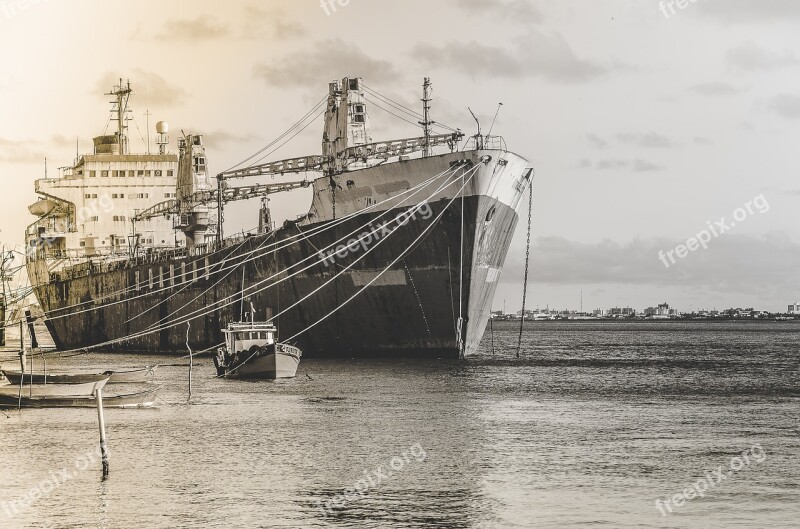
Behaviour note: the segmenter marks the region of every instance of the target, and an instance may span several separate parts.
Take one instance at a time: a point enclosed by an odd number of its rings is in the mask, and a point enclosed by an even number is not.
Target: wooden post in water
[[[187,322],[186,341],[186,345],[189,352],[189,395],[187,400],[190,400],[192,395],[192,385],[193,363],[193,354],[191,348],[189,344],[190,322]]]
[[[23,387],[25,370],[25,361],[24,336],[24,325],[20,320],[20,349],[19,353],[21,369],[21,373],[19,393],[18,400],[18,410],[21,410],[21,399]]]
[[[25,312],[25,316],[28,326],[29,331],[31,338],[31,346],[32,350],[38,348],[38,340],[37,342],[34,326],[34,319],[30,310],[26,309]]]
[[[102,478],[105,479],[109,476],[109,458],[106,435],[102,397],[102,389],[97,389],[95,394],[98,416],[100,435],[100,444],[102,463]]]
[[[0,327],[0,346],[6,346],[6,298],[4,293],[0,297],[0,323],[2,323],[2,327]],[[4,284],[3,289],[4,291]]]

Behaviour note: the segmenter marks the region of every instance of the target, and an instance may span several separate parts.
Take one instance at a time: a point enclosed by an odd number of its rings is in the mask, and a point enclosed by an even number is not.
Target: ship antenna
[[[146,120],[147,140],[147,153],[149,156],[150,152],[150,134],[149,121],[149,117],[151,114],[148,108],[145,113]]]
[[[423,126],[424,134],[424,140],[423,157],[427,157],[431,155],[430,148],[431,124],[433,123],[430,119],[431,85],[430,78],[425,76],[423,86],[423,121],[419,123]]]
[[[481,149],[483,148],[480,122],[472,110],[468,107],[470,113],[476,122],[478,128],[476,136],[475,135],[476,141],[476,149]]]
[[[495,115],[489,130],[487,137],[491,136],[491,132],[498,116],[500,110],[503,105],[502,101],[501,103],[498,103],[498,107]]]

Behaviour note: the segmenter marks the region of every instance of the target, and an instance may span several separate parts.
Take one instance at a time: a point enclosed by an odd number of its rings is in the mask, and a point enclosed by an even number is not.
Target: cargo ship
[[[459,129],[444,129],[431,119],[431,83],[424,79],[419,137],[373,142],[368,107],[379,102],[398,110],[411,110],[366,86],[359,76],[330,82],[328,93],[306,117],[305,127],[325,115],[321,154],[261,163],[266,148],[238,166],[211,176],[201,134],[180,134],[177,153],[169,153],[169,127],[164,121],[156,124],[158,153],[130,153],[127,131],[132,88],[121,81],[110,92],[115,133],[94,138],[94,152],[80,156],[57,176],[37,180],[34,187],[40,198],[28,208],[38,219],[26,229],[27,273],[57,349],[171,353],[212,349],[225,341],[222,331],[228,323],[254,318],[274,323],[280,330],[280,341],[299,346],[309,358],[344,355],[351,357],[419,354],[442,357],[462,357],[475,353],[486,327],[493,297],[513,235],[522,198],[531,185],[532,171],[526,159],[508,150],[502,137],[477,133],[467,138]],[[224,212],[237,200],[262,199],[257,230],[225,237]],[[278,193],[291,193],[304,188],[313,194],[307,213],[276,226],[270,215],[269,196]],[[278,139],[292,138],[300,129],[303,119]],[[239,179],[248,179],[249,185],[232,185]]]

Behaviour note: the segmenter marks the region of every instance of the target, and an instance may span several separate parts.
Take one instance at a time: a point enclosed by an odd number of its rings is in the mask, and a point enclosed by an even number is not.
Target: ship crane
[[[190,207],[200,206],[219,202],[226,203],[239,200],[246,200],[259,197],[265,197],[272,194],[311,186],[310,180],[301,180],[281,183],[267,184],[258,184],[230,187],[223,184],[221,194],[219,189],[215,190],[201,191],[196,192],[189,196],[187,201]],[[169,199],[140,212],[132,218],[135,222],[142,221],[157,217],[178,214],[180,210],[180,202],[176,199]]]
[[[267,196],[274,193],[284,192],[311,185],[308,179],[281,183],[259,184],[237,187],[229,187],[226,182],[231,179],[315,172],[330,178],[332,189],[336,188],[335,177],[352,170],[386,162],[391,158],[398,158],[421,152],[423,157],[430,156],[434,147],[447,147],[452,153],[465,134],[456,129],[444,134],[432,134],[430,129],[434,122],[430,118],[430,80],[426,77],[423,92],[424,111],[422,125],[424,135],[410,138],[373,142],[370,134],[363,86],[360,78],[346,79],[341,83],[335,82],[331,84],[327,102],[326,124],[321,155],[303,156],[227,170],[216,175],[217,188],[191,191],[155,205],[137,214],[132,219],[134,223],[156,217],[177,214],[181,215],[181,226],[187,227],[193,224],[190,219],[183,219],[187,212],[215,203],[217,208],[217,241],[223,240],[224,205],[229,202]]]

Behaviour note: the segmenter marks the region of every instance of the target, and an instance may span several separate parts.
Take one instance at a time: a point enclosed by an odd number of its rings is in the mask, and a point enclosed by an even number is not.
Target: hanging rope
[[[529,198],[528,207],[527,237],[526,244],[526,251],[525,266],[523,286],[522,308],[516,358],[520,358],[520,353],[523,330],[525,319],[525,313],[527,290],[529,268],[530,250],[531,231],[532,221],[532,190],[533,176],[531,173],[531,178],[528,189]]]
[[[459,315],[457,327],[458,334],[457,339],[459,354],[459,358],[463,359],[465,354],[465,348],[464,339],[465,331],[464,327],[465,322],[463,316],[463,287],[464,257],[464,186],[464,172],[462,172],[461,203],[460,250],[459,294]]]

